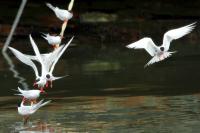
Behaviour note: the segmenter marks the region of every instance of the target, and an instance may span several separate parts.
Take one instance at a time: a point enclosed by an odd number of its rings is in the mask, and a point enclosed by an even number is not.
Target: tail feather
[[[160,61],[161,61],[169,57],[174,53],[176,53],[176,51],[172,51],[174,52],[168,52],[162,53],[164,54],[160,56],[158,55],[154,56],[144,67],[145,68],[148,66]]]
[[[42,35],[41,35],[44,39],[48,40],[47,39],[48,34],[44,33],[41,32]]]
[[[52,4],[48,3],[46,3],[46,6],[50,8],[50,9],[54,11],[55,9],[55,8]]]
[[[53,80],[56,80],[67,77],[68,76],[70,75],[63,75],[65,76],[55,77],[54,76]]]
[[[13,94],[19,96],[24,96],[21,94]]]
[[[42,107],[46,105],[52,101],[50,100],[48,101],[43,103],[44,100],[41,100],[41,101],[34,105],[32,106],[34,106],[33,109],[36,110],[37,110]]]
[[[23,90],[19,87],[18,86],[18,91],[21,93],[23,93]]]

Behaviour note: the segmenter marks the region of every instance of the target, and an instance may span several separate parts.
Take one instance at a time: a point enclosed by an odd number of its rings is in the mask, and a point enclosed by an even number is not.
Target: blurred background
[[[67,74],[71,76],[54,82],[52,89],[47,90],[48,94],[41,97],[54,100],[51,105],[40,110],[33,118],[31,122],[37,128],[23,128],[20,116],[17,115],[16,108],[17,102],[21,101],[20,97],[13,96],[14,91],[10,89],[16,89],[18,85],[23,88],[33,88],[32,85],[34,78],[34,74],[30,67],[23,64],[14,57],[12,53],[8,50],[8,55],[11,59],[11,63],[6,60],[5,56],[0,56],[0,82],[1,86],[0,101],[0,127],[3,132],[25,130],[46,130],[54,132],[56,131],[89,132],[119,132],[156,133],[154,132],[164,133],[168,132],[175,133],[179,132],[188,133],[199,132],[200,104],[200,87],[199,83],[200,77],[200,30],[199,26],[200,12],[200,1],[170,0],[142,0],[138,1],[132,0],[75,0],[73,11],[74,16],[69,22],[65,32],[64,44],[73,36],[75,37],[72,43],[60,60],[56,66],[55,76],[61,76]],[[49,2],[53,5],[67,10],[69,0],[50,0],[46,1],[36,0],[28,0],[21,18],[10,45],[26,54],[34,54],[27,36],[31,33],[42,53],[48,52],[52,50],[41,36],[40,32],[55,34],[59,34],[61,29],[62,22],[56,18],[55,14],[45,5],[45,2]],[[144,37],[151,37],[157,45],[161,45],[164,33],[171,29],[187,25],[194,22],[198,22],[196,28],[189,34],[180,39],[173,41],[170,47],[172,51],[179,51],[169,58],[144,69],[144,65],[152,58],[143,50],[135,50],[127,49],[125,46]],[[0,0],[0,48],[2,48],[9,33],[21,1],[17,0]]]

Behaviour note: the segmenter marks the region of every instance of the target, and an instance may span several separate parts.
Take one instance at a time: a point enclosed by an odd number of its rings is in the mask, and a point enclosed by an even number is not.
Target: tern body
[[[31,66],[33,69],[35,73],[36,79],[34,84],[39,88],[42,90],[48,82],[48,81],[53,82],[51,81],[56,80],[64,77],[66,76],[60,77],[54,77],[53,75],[53,71],[55,67],[55,66],[59,59],[67,48],[73,39],[73,36],[67,44],[63,45],[62,45],[57,49],[50,53],[46,54],[40,54],[39,50],[36,44],[31,36],[31,35],[29,36],[31,43],[31,44],[34,50],[35,54],[35,56],[31,55],[26,55],[15,49],[11,47],[9,47],[9,48],[18,59],[25,64]],[[32,60],[34,60],[38,61],[41,65],[41,73],[40,76],[38,70],[36,66],[33,62]],[[48,75],[50,76],[47,76]]]
[[[22,96],[26,99],[30,100],[34,100],[38,98],[39,98],[41,92],[44,92],[40,90],[22,90],[22,89],[18,87],[18,92],[19,90],[20,94],[15,94],[21,96]]]
[[[73,15],[69,10],[61,9],[57,7],[55,7],[51,4],[50,3],[46,3],[46,4],[50,9],[54,11],[54,12],[57,17],[58,18],[63,21],[67,21],[71,19],[73,16]]]
[[[48,43],[52,46],[54,47],[52,48],[58,48],[61,42],[62,38],[61,36],[54,36],[49,34],[45,34],[43,33],[42,37],[46,40],[47,40]]]
[[[171,41],[174,40],[178,39],[188,34],[194,29],[195,25],[195,23],[191,23],[193,24],[190,24],[180,28],[170,30],[165,33],[163,39],[163,44],[159,46],[156,46],[152,39],[148,37],[145,37],[136,42],[130,44],[126,46],[127,48],[140,49],[144,49],[153,57],[145,66],[145,67],[154,63],[157,62],[161,61],[171,56],[173,54],[171,53],[175,53],[175,51],[173,52],[169,52],[169,49]]]

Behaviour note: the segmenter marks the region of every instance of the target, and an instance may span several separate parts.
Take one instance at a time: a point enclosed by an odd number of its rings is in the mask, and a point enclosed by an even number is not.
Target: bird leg
[[[23,123],[25,126],[28,122],[29,116],[24,116],[23,119]]]
[[[31,100],[31,107],[32,105],[37,103],[37,101],[38,100],[35,99]]]
[[[46,89],[47,88],[49,87],[48,80],[45,85]]]
[[[56,44],[52,45],[52,46],[54,50],[58,48],[59,46],[59,44]]]

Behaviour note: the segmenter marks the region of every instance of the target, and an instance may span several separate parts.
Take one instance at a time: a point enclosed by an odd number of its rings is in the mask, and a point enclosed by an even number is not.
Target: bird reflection
[[[40,121],[35,121],[34,123],[30,123],[26,125],[21,124],[23,123],[19,124],[18,122],[19,125],[15,126],[15,131],[20,133],[31,132],[41,132],[56,133],[54,132],[59,133],[63,133],[65,129],[60,125],[60,123],[53,124],[49,124],[46,122],[42,121],[38,120]]]
[[[4,51],[6,52],[2,51],[2,54],[6,61],[9,66],[9,69],[12,73],[13,71],[13,77],[19,80],[17,81],[24,87],[22,88],[29,89],[29,87],[27,83],[25,81],[26,79],[18,75],[21,74],[15,69],[15,65],[14,65],[12,60],[6,51]]]

